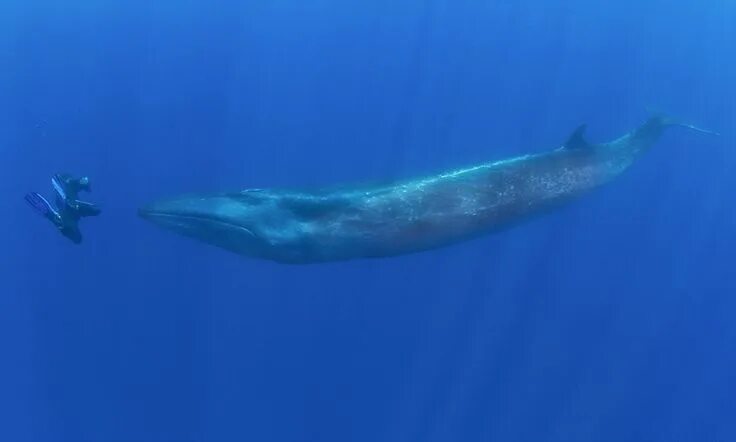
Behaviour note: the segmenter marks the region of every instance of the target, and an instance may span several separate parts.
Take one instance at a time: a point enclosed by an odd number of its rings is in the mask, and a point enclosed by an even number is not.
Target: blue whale
[[[610,142],[593,145],[584,139],[585,126],[578,127],[562,147],[542,153],[526,155],[377,187],[343,187],[338,190],[305,190],[249,189],[237,192],[182,196],[156,202],[139,210],[140,216],[162,227],[242,255],[285,263],[303,264],[364,258],[387,257],[432,249],[456,243],[506,228],[532,216],[561,206],[608,182],[623,172],[656,142],[664,130],[671,126],[682,126],[702,132],[706,131],[662,117],[653,117],[636,129]]]

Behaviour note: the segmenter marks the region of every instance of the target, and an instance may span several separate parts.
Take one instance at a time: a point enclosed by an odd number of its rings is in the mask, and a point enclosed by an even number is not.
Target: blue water
[[[0,7],[0,245],[0,441],[418,441],[736,441],[736,289],[735,124],[736,106],[736,6],[724,0],[518,1],[425,0],[219,2],[203,1],[77,1],[5,0]],[[577,125],[588,122],[592,141],[612,139],[645,120],[651,107],[721,132],[718,138],[672,129],[638,164],[612,184],[566,208],[502,234],[435,251],[391,259],[296,267],[246,259],[163,231],[135,216],[138,205],[182,192],[383,181],[558,147]],[[85,243],[76,247],[23,204],[23,193],[34,190],[50,195],[50,175],[60,171],[89,175],[103,216],[82,221]]]

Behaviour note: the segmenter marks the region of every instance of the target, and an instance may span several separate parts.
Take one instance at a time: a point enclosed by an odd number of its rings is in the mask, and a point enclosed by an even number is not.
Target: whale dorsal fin
[[[566,149],[576,149],[589,148],[593,146],[585,139],[584,134],[587,128],[587,125],[583,124],[576,129],[571,135],[566,142],[563,147]]]

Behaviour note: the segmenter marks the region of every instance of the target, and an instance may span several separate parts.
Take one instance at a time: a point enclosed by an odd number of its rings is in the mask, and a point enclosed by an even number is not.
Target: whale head
[[[269,204],[269,200],[244,192],[240,193],[193,195],[180,196],[155,202],[139,209],[138,213],[143,218],[167,230],[223,248],[244,255],[260,257],[266,254],[270,246],[261,234],[264,212]]]

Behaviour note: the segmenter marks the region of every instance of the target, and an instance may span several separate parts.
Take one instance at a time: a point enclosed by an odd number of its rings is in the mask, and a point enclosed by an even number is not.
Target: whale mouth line
[[[143,218],[153,221],[157,218],[166,219],[188,221],[195,221],[200,222],[204,221],[213,223],[213,224],[236,229],[241,230],[254,237],[257,237],[251,230],[241,225],[223,220],[214,216],[200,215],[186,215],[154,210],[140,209],[138,214]]]

